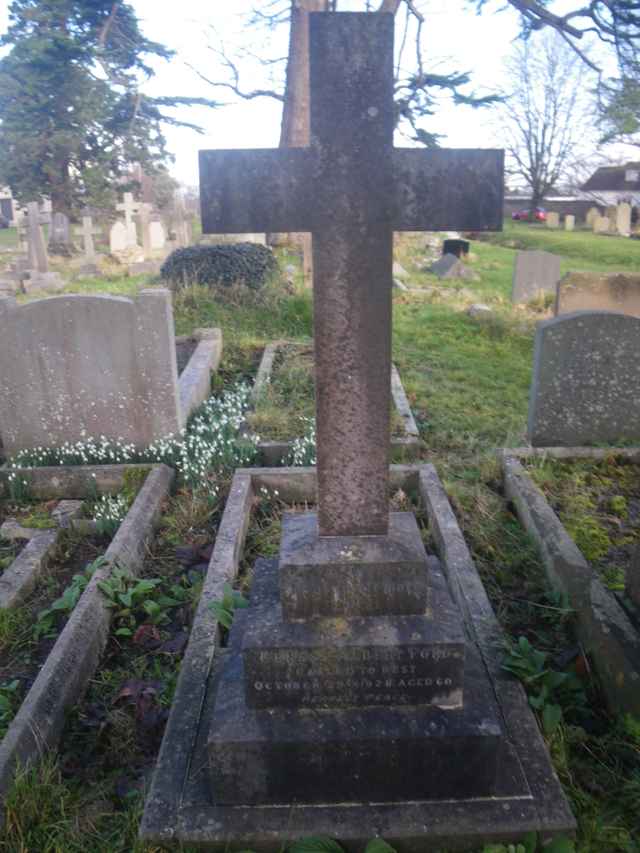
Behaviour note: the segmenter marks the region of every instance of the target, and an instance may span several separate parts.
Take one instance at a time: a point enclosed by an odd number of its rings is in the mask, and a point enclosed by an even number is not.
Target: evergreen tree
[[[114,179],[126,173],[131,162],[138,162],[150,173],[168,160],[162,124],[197,128],[166,113],[168,108],[201,104],[215,106],[214,102],[200,98],[176,97],[149,97],[142,92],[141,85],[155,73],[148,63],[153,59],[171,59],[173,51],[142,36],[133,8],[128,3],[106,0],[13,0],[9,9],[9,27],[0,44],[11,49],[0,62],[0,184],[8,185],[21,203],[49,196],[55,209],[71,214],[85,204],[105,204],[115,192]]]

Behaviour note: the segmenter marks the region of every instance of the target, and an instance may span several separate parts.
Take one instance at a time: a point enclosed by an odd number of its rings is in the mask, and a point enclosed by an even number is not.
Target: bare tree
[[[585,143],[591,140],[592,134],[588,129],[594,122],[587,119],[587,109],[593,102],[584,68],[577,56],[556,33],[547,32],[517,44],[513,55],[506,63],[512,84],[510,94],[499,109],[499,122],[507,155],[507,173],[522,179],[531,191],[531,211],[540,206],[544,199],[561,181],[569,179]]]

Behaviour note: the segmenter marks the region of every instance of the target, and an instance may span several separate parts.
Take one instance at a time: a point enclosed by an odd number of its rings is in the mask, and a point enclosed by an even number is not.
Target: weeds
[[[57,633],[56,628],[61,618],[69,615],[73,610],[96,570],[105,564],[106,560],[104,556],[100,556],[92,562],[80,573],[74,575],[71,583],[65,589],[61,596],[54,601],[51,605],[39,613],[33,629],[33,636],[35,643],[44,637],[49,637]]]

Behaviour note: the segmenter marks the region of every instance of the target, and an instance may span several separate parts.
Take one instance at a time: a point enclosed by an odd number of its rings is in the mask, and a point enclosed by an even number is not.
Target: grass
[[[510,306],[510,295],[515,240],[522,248],[542,248],[560,253],[563,269],[640,269],[640,244],[619,238],[596,237],[586,232],[551,232],[533,225],[508,223],[504,234],[473,242],[471,263],[478,280],[440,281],[421,270],[425,238],[403,235],[396,240],[396,257],[409,273],[410,284],[426,291],[416,295],[394,291],[394,356],[426,446],[423,457],[437,466],[503,629],[514,640],[523,635],[557,667],[563,654],[575,647],[571,613],[547,588],[540,558],[505,499],[495,448],[523,442],[535,325],[543,311]],[[131,851],[154,853],[160,848],[144,848],[135,841],[145,775],[149,770],[149,752],[141,763],[137,731],[126,714],[111,717],[113,692],[126,671],[145,678],[154,671],[142,651],[138,661],[122,658],[111,640],[110,650],[96,674],[88,697],[73,713],[59,754],[20,777],[7,800],[5,834],[0,846],[11,853],[30,851]],[[640,797],[640,723],[613,718],[606,712],[597,684],[579,655],[565,667],[581,672],[588,700],[587,715],[567,710],[561,725],[547,738],[554,762],[579,823],[578,853],[638,853]],[[257,297],[230,291],[222,300],[201,287],[184,290],[174,299],[176,332],[185,335],[198,326],[217,325],[224,329],[225,353],[216,384],[218,390],[254,373],[261,348],[275,338],[306,342],[312,334],[311,294],[302,287],[298,274],[293,293],[275,290]],[[186,488],[171,499],[154,550],[153,574],[174,570],[169,545],[210,541],[215,535],[223,504],[222,497],[213,504]],[[242,568],[242,589],[249,587],[253,558],[277,553],[282,505],[276,495],[257,496],[254,520],[249,530]],[[74,282],[69,290],[133,295],[148,279],[115,278]],[[70,758],[82,743],[81,753],[103,756],[88,781]],[[472,302],[484,302],[494,310],[491,321],[479,326],[464,311]],[[107,724],[92,716],[92,705],[106,708]],[[119,753],[135,756],[129,767],[120,765]],[[282,265],[295,262],[292,256],[281,252]],[[171,666],[161,670],[162,679],[171,680]],[[79,720],[87,722],[79,739]]]

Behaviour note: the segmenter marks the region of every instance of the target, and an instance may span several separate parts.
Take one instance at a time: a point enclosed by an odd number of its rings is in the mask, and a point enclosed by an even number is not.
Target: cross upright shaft
[[[311,143],[309,148],[244,151],[200,151],[203,232],[311,231],[313,237],[318,486],[318,519],[320,536],[385,535],[388,528],[388,484],[390,409],[392,243],[395,230],[499,229],[502,219],[502,152],[393,149],[393,15],[380,13],[314,13],[310,15],[310,75]]]

